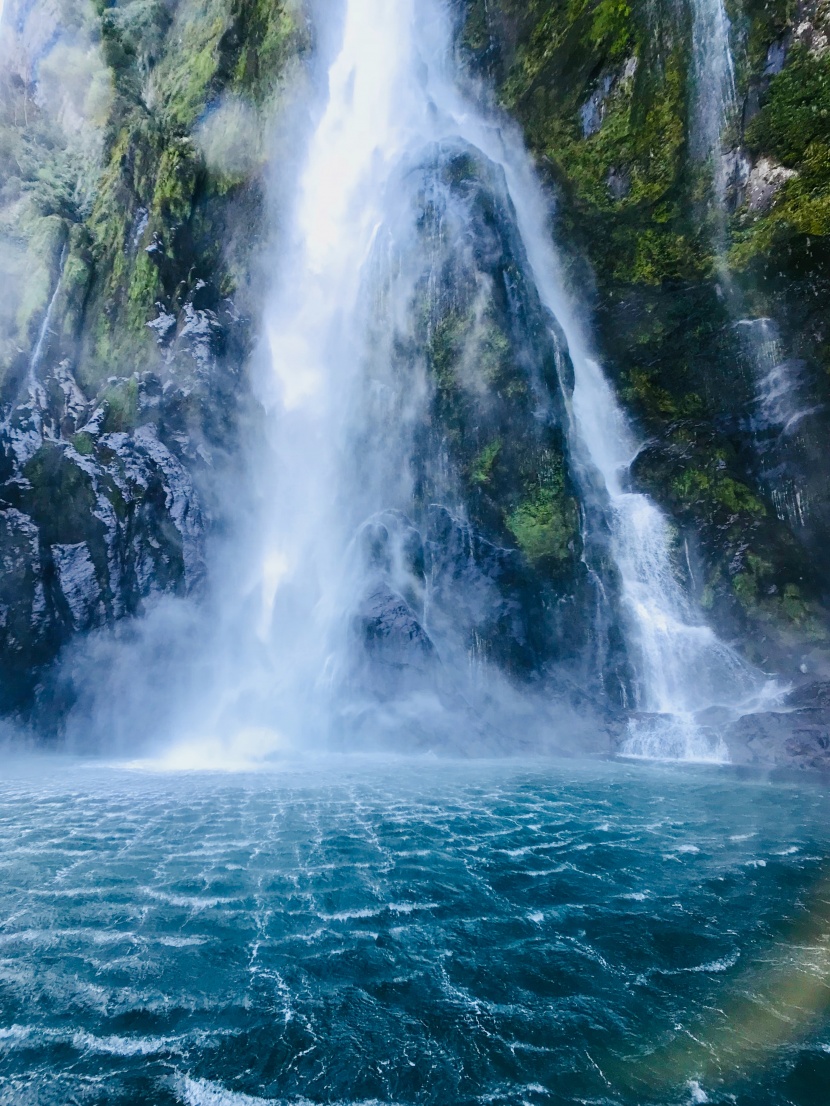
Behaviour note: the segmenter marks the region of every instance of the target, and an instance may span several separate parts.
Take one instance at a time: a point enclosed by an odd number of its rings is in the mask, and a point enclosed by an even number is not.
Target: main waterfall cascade
[[[252,467],[256,504],[214,569],[217,585],[205,621],[175,614],[155,628],[162,645],[122,661],[119,719],[125,698],[147,725],[185,735],[165,759],[180,766],[245,764],[287,751],[314,748],[517,752],[529,748],[588,750],[616,686],[616,719],[631,718],[618,746],[628,756],[721,761],[728,755],[713,725],[759,708],[777,689],[716,637],[686,595],[673,557],[671,525],[651,500],[628,487],[638,441],[591,351],[563,278],[549,228],[549,205],[516,128],[481,104],[481,89],[464,90],[454,64],[452,15],[439,0],[345,0],[341,37],[282,223],[280,258],[266,312],[258,379],[268,440]],[[482,401],[472,414],[511,427],[511,405],[526,405],[523,434],[503,434],[474,461],[486,473],[500,450],[530,450],[537,461],[541,511],[559,510],[563,538],[549,525],[541,553],[579,576],[570,600],[534,587],[520,554],[482,536],[467,519],[451,434],[430,419],[450,346],[467,394]],[[153,696],[169,685],[170,639],[192,640],[171,708],[154,713]],[[571,484],[582,506],[568,540]],[[510,527],[521,535],[529,517],[517,511]],[[137,691],[135,668],[156,673]],[[505,321],[501,331],[490,324],[495,302]],[[590,608],[593,624],[581,635],[580,616]],[[509,359],[509,386],[495,386]]]

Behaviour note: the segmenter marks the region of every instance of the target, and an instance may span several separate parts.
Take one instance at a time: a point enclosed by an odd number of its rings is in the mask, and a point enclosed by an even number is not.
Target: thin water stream
[[[730,272],[727,257],[731,190],[745,184],[750,165],[740,148],[739,111],[730,21],[723,0],[693,0],[693,70],[695,111],[692,132],[692,147],[697,158],[711,165],[715,224],[715,247],[720,277],[752,378],[754,405],[749,417],[763,477],[779,517],[797,531],[805,526],[810,509],[802,488],[800,456],[805,447],[800,440],[801,424],[819,411],[804,398],[803,365],[788,356],[776,321],[766,317],[742,318],[747,305]]]

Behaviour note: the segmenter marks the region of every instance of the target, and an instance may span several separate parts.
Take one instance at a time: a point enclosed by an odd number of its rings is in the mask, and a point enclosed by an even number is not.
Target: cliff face
[[[313,43],[299,0],[180,0],[174,3],[13,0],[4,13],[0,99],[0,252],[7,295],[0,307],[0,710],[27,712],[59,651],[73,636],[142,612],[155,596],[197,591],[204,578],[206,536],[223,521],[219,486],[233,479],[242,438],[256,413],[247,372],[265,285],[260,252],[271,222],[263,169],[276,160],[277,122]],[[800,681],[830,677],[827,601],[830,576],[830,490],[826,478],[830,336],[825,305],[830,268],[830,10],[824,2],[736,0],[729,4],[732,73],[709,96],[699,42],[709,0],[470,0],[458,5],[460,53],[520,125],[555,198],[554,233],[564,254],[568,280],[591,319],[598,354],[642,435],[631,479],[660,503],[674,522],[677,572],[716,626],[755,663]],[[431,239],[436,270],[414,288],[431,394],[430,423],[416,432],[414,519],[439,579],[448,641],[487,656],[518,680],[569,667],[577,684],[597,630],[595,580],[609,603],[596,696],[624,695],[627,664],[613,617],[615,581],[602,553],[583,549],[583,515],[562,428],[569,365],[522,270],[526,263],[487,168],[460,150],[441,153],[444,194],[466,221],[458,235],[480,242],[478,255],[462,256],[448,247],[445,213],[425,207],[422,233]],[[491,598],[475,608],[463,598],[473,550],[475,589]],[[396,348],[402,373],[413,352]]]
[[[644,437],[632,475],[638,487],[652,494],[677,523],[677,569],[717,626],[757,664],[795,676],[827,674],[827,598],[830,498],[823,455],[828,429],[827,215],[830,192],[830,61],[826,4],[776,0],[727,3],[732,73],[721,73],[707,54],[719,48],[711,38],[714,3],[673,0],[634,5],[613,0],[474,1],[468,9],[463,38],[474,65],[497,85],[500,101],[519,121],[557,199],[554,234],[568,253],[570,281],[592,309],[598,352]]]
[[[293,4],[224,2],[91,4],[85,0],[7,4],[4,19],[2,88],[0,92],[0,229],[5,289],[0,350],[0,554],[4,570],[0,593],[0,710],[27,708],[44,670],[71,636],[140,612],[153,595],[190,593],[202,581],[205,532],[217,513],[212,493],[238,445],[239,421],[249,397],[245,368],[257,306],[257,247],[266,230],[263,166],[272,153],[268,141],[291,63],[308,47],[305,21]]]

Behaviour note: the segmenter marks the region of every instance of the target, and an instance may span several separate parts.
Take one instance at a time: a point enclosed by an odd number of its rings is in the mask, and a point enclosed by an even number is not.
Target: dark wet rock
[[[830,771],[830,683],[821,682],[807,685],[792,692],[783,703],[781,709],[745,716],[727,727],[725,737],[734,763],[774,767]]]
[[[430,621],[439,637],[448,641],[456,652],[478,661],[493,661],[505,670],[516,675],[528,674],[538,670],[548,648],[548,623],[542,585],[518,550],[501,547],[483,538],[474,527],[453,516],[445,507],[436,505],[430,508],[427,531],[428,574],[430,586]]]
[[[181,404],[199,393],[181,372],[172,388],[153,373],[108,378],[92,397],[80,386],[69,358],[46,359],[3,410],[0,422],[0,561],[5,566],[0,633],[0,710],[27,710],[42,674],[71,637],[141,612],[152,599],[165,593],[184,594],[198,588],[204,573],[204,542],[208,518],[196,484],[208,467],[203,432]],[[207,330],[196,339],[185,337],[178,357],[209,380],[220,372]],[[193,322],[194,314],[184,317],[182,332]]]
[[[383,694],[392,695],[419,687],[432,687],[435,683],[437,666],[440,662],[434,644],[405,599],[382,582],[378,582],[365,595],[354,617],[354,628],[363,647],[375,687]]]
[[[630,177],[625,168],[610,167],[606,180],[608,191],[615,201],[620,201],[626,198],[630,192],[631,188],[631,182]]]

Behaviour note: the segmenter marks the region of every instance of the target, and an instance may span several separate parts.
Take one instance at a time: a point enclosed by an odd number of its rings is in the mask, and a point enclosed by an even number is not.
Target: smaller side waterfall
[[[638,449],[633,432],[608,380],[592,356],[566,286],[550,236],[546,205],[534,172],[518,137],[507,128],[498,130],[479,121],[471,113],[463,115],[462,134],[503,168],[540,297],[563,328],[573,365],[574,381],[571,405],[571,449],[584,474],[586,490],[599,484],[607,496],[611,551],[620,579],[627,644],[635,670],[635,709],[644,716],[631,722],[622,750],[625,755],[663,759],[722,761],[729,758],[723,741],[698,723],[699,716],[711,708],[722,708],[734,717],[760,709],[780,694],[778,686],[740,658],[732,648],[720,641],[683,590],[674,564],[670,523],[649,497],[627,490],[628,472]]]
[[[695,720],[695,714],[714,705],[730,706],[738,712],[750,709],[765,685],[763,678],[717,637],[694,609],[678,580],[671,556],[670,524],[649,497],[626,490],[625,483],[637,447],[608,383],[596,362],[586,358],[582,371],[577,374],[572,406],[577,430],[601,476],[610,498],[614,557],[620,574],[630,648],[637,652],[636,708],[649,718],[632,720],[622,752],[630,756],[721,761],[728,758],[723,740],[707,735]]]
[[[693,0],[693,20],[692,37],[694,84],[694,114],[692,138],[693,153],[702,161],[711,160],[713,164],[715,199],[718,211],[722,216],[730,174],[730,166],[724,150],[724,136],[737,119],[737,102],[734,64],[730,41],[730,24],[723,0]]]
[[[46,407],[46,393],[40,372],[44,356],[48,349],[54,311],[62,288],[69,247],[65,244],[62,249],[59,260],[57,278],[40,325],[37,338],[28,364],[26,377],[22,384],[20,401],[10,407],[2,423],[3,431],[8,434],[19,463],[24,464],[36,453],[49,433],[49,427],[44,425],[44,411]]]
[[[751,370],[755,395],[748,422],[759,459],[761,474],[779,517],[796,531],[804,527],[808,522],[810,497],[806,489],[818,458],[811,459],[817,441],[823,437],[818,417],[823,415],[822,406],[814,402],[806,365],[803,361],[787,357],[777,324],[768,317],[738,320],[735,328]]]
[[[61,251],[58,268],[58,276],[38,333],[38,337],[30,360],[28,374],[28,381],[30,388],[37,384],[37,374],[51,328],[55,305],[62,287],[63,277],[66,261],[68,246],[64,245]]]

